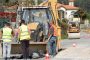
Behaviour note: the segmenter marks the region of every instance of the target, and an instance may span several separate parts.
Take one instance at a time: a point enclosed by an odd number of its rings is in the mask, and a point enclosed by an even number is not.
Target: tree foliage
[[[30,0],[30,3],[33,5],[35,5],[35,0]],[[39,4],[44,1],[42,0],[37,0],[37,4]]]
[[[76,13],[80,18],[81,21],[79,22],[84,23],[84,21],[87,17],[87,12],[86,14],[85,10],[81,9],[79,9]]]
[[[5,0],[5,3],[8,3],[9,1],[10,0]]]
[[[58,20],[58,25],[61,26],[61,29],[66,30],[68,29],[68,20],[66,19],[62,19],[62,21],[60,20]]]
[[[67,35],[68,25],[68,20],[66,19],[62,19],[62,21],[60,20],[58,20],[58,24],[61,28],[61,38],[63,39],[67,38],[68,34]]]

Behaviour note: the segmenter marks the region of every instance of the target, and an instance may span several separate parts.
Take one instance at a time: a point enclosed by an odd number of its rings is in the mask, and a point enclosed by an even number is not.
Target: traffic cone
[[[76,45],[77,44],[73,43],[73,47],[76,47]]]
[[[49,53],[46,53],[45,58],[45,60],[50,60],[50,58]]]

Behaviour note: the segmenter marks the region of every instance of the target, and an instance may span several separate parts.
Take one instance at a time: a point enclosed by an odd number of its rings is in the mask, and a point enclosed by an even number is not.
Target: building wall
[[[61,19],[63,19],[62,16],[63,16],[61,11],[64,11],[64,18],[68,19],[68,20],[73,17],[72,12],[76,12],[78,10],[67,10],[63,7],[61,7],[58,9],[60,13]]]
[[[74,2],[69,2],[70,7],[71,6],[74,6]]]
[[[65,13],[66,15],[66,9],[62,7],[59,9],[58,8],[59,14],[59,18],[62,19],[66,17]],[[64,17],[63,18],[63,16],[64,16]]]
[[[61,10],[65,11],[67,10],[63,7],[61,7],[57,10]]]
[[[71,12],[76,12],[78,10],[67,10],[66,13],[66,17],[67,19],[71,19],[73,17],[73,13]]]

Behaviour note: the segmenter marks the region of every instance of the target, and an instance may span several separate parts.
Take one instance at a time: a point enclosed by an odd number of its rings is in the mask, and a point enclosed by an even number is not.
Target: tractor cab
[[[19,11],[20,13],[19,14],[21,19],[24,20],[25,20],[26,24],[28,24],[29,28],[30,26],[31,32],[31,38],[35,41],[39,41],[39,42],[48,38],[48,34],[49,26],[48,24],[50,23],[52,19],[52,15],[50,9],[49,11],[49,7],[39,6],[33,6],[31,7],[22,7],[21,11]]]
[[[29,44],[30,46],[31,52],[35,51],[39,50],[37,51],[41,50],[45,52],[46,50],[47,44],[46,40],[47,42],[48,36],[49,26],[48,26],[50,22],[51,22],[53,17],[52,18],[51,10],[49,10],[49,7],[46,7],[42,6],[44,7],[39,6],[35,6],[37,7],[33,6],[31,7],[21,7],[21,8],[17,10],[17,14],[16,25],[16,30],[20,24],[19,20],[20,21],[21,20],[25,20],[25,22],[28,26],[30,28],[31,34],[31,39]],[[16,42],[14,42],[13,41],[12,46],[14,46],[12,50],[13,55],[14,54],[16,54],[20,53],[21,48],[20,50],[19,46],[20,48],[20,44]],[[14,51],[15,48],[16,51]]]

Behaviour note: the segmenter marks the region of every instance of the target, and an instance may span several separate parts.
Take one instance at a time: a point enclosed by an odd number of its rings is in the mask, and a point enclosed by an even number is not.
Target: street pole
[[[38,4],[38,0],[35,0],[35,4],[37,7]]]

